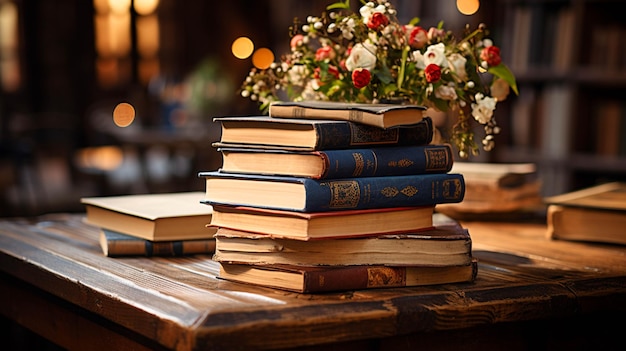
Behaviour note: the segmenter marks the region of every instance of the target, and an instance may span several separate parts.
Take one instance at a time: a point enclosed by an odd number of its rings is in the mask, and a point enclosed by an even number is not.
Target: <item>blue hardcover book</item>
[[[239,145],[249,146],[254,145],[266,148],[273,148],[303,150],[321,150],[381,146],[420,145],[430,144],[433,136],[433,124],[431,118],[424,116],[420,122],[413,124],[384,129],[363,124],[346,121],[284,118],[275,118],[267,116],[231,116],[213,118],[221,124],[221,138],[218,144]]]
[[[223,155],[222,171],[232,173],[260,174],[309,177],[315,179],[323,179],[401,175],[436,173],[445,173],[451,170],[453,162],[453,156],[451,146],[447,144],[430,145],[368,148],[316,151],[304,152],[258,148],[224,147],[217,148]]]
[[[465,193],[465,183],[462,174],[448,173],[375,177],[367,177],[321,180],[299,177],[235,174],[216,171],[199,172],[199,177],[204,177],[206,181],[206,194],[203,203],[253,207],[304,212],[316,212],[414,206],[426,206],[444,203],[456,203],[462,201]]]

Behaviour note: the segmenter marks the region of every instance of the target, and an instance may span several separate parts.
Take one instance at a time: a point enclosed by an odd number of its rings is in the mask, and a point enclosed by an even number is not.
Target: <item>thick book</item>
[[[302,293],[315,293],[383,288],[408,287],[458,283],[471,283],[476,279],[478,269],[476,260],[472,260],[470,264],[458,266],[403,266],[399,267],[387,266],[345,266],[341,267],[331,266],[324,267],[318,266],[314,267],[283,265],[261,266],[242,264],[220,263],[220,271],[218,277],[230,281]]]
[[[453,156],[451,146],[447,144],[431,145],[365,148],[317,151],[296,151],[248,148],[242,148],[222,147],[217,150],[223,155],[222,171],[232,173],[260,174],[305,177],[321,179],[401,175],[433,173],[448,173],[453,166]]]
[[[179,193],[143,194],[81,198],[81,203],[85,206],[86,214],[86,222],[92,225],[152,241],[165,241],[195,239],[212,238],[216,230],[206,226],[211,220],[212,208],[200,202],[204,199],[204,192],[181,192]]]
[[[597,242],[626,245],[626,187],[626,183],[618,182],[611,182],[563,194],[545,198],[544,201],[548,204],[547,215],[547,234],[548,238],[580,241]]]
[[[423,117],[423,112],[427,107],[416,105],[386,104],[375,104],[355,103],[313,100],[315,101],[275,102],[270,105],[269,110],[270,117],[285,118],[322,119],[337,120],[343,120],[373,126],[384,129],[401,125],[407,125],[419,122]]]
[[[350,237],[413,232],[433,228],[434,206],[393,208],[381,208],[366,210],[352,210],[308,213],[236,206],[213,205],[213,214],[210,225],[217,228],[227,228],[247,232],[251,232],[279,238],[289,238],[303,240],[309,240],[318,238],[345,238]]]
[[[100,232],[99,241],[104,255],[110,257],[133,256],[181,256],[197,254],[213,254],[215,250],[215,238],[170,241],[152,241],[139,238],[103,228]]]
[[[382,146],[421,145],[428,144],[432,141],[434,129],[432,119],[427,116],[415,124],[385,129],[344,121],[274,118],[267,116],[232,116],[228,117],[217,117],[213,119],[221,124],[221,135],[219,144],[241,145],[261,145],[266,148],[290,148],[302,150],[319,150]]]
[[[454,225],[435,225],[434,228],[413,233],[381,235],[354,238],[310,240],[306,241],[280,238],[275,238],[265,235],[220,228],[216,234],[216,248],[213,260],[220,262],[266,265],[283,264],[305,266],[321,266],[378,265],[408,266],[413,265],[432,266],[465,265],[471,263],[471,239],[468,231],[459,224]]]
[[[464,178],[461,174],[446,173],[394,176],[364,177],[322,180],[300,177],[255,175],[226,173],[219,171],[199,172],[199,175],[206,179],[206,195],[203,201],[208,204],[220,204],[248,206],[303,212],[314,212],[392,207],[421,206],[462,202],[465,190]]]

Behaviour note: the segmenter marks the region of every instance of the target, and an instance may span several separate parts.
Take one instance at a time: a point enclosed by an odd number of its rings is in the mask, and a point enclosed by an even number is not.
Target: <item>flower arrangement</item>
[[[495,146],[494,135],[500,131],[493,114],[497,102],[505,99],[511,89],[517,94],[516,78],[501,60],[500,51],[487,36],[487,28],[481,24],[475,31],[466,26],[464,37],[459,40],[451,32],[444,29],[441,21],[437,27],[426,28],[419,25],[419,17],[404,25],[398,22],[396,9],[386,0],[364,2],[358,14],[350,11],[349,0],[329,5],[321,17],[309,16],[301,26],[295,25],[291,29],[290,53],[283,55],[278,63],[274,63],[267,69],[252,69],[241,86],[241,95],[259,103],[261,111],[266,111],[272,102],[280,100],[280,91],[292,100],[326,100],[365,103],[395,103],[400,102],[421,105],[441,111],[457,111],[458,118],[450,134],[451,142],[458,147],[460,157],[479,154],[479,148],[474,139],[472,120],[484,126],[483,149],[489,151]]]

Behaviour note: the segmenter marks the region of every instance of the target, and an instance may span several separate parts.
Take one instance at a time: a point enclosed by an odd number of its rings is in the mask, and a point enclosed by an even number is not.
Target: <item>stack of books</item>
[[[153,194],[139,194],[115,196],[93,197],[83,197],[80,202],[85,206],[87,223],[100,227],[100,245],[104,254],[111,257],[126,256],[180,256],[194,254],[213,254],[215,250],[215,240],[214,236],[216,229],[207,225],[211,222],[212,208],[201,203],[204,197],[204,192],[190,192]]]
[[[463,219],[467,220],[476,219],[499,219],[503,220],[538,213],[545,211],[545,207],[542,202],[541,190],[542,184],[535,163],[493,163],[471,162],[455,162],[450,172],[461,173],[464,177],[466,190],[464,200],[458,203],[443,204],[437,207],[438,211],[456,219]]]
[[[476,274],[476,262],[472,259],[470,234],[456,222],[434,211],[436,204],[461,202],[465,192],[463,175],[449,172],[453,163],[451,146],[430,144],[433,134],[432,120],[422,115],[423,107],[411,105],[375,105],[328,103],[320,105],[303,103],[289,104],[272,104],[269,116],[219,117],[222,129],[221,140],[214,143],[223,156],[223,164],[219,170],[198,173],[207,181],[204,203],[213,206],[211,225],[217,228],[214,260],[220,263],[220,278],[300,292],[314,292],[421,285],[472,281]]]

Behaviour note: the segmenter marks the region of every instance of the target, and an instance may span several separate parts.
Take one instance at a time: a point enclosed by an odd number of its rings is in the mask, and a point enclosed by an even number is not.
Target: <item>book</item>
[[[611,182],[549,197],[544,199],[548,205],[547,212],[547,237],[553,239],[562,239],[576,241],[583,241],[609,243],[626,245],[626,202],[626,183],[618,182]]]
[[[216,248],[213,260],[220,262],[266,265],[283,264],[303,266],[321,266],[376,265],[409,266],[414,265],[433,266],[465,265],[471,263],[471,239],[468,231],[459,225],[436,226],[434,228],[411,233],[380,235],[369,237],[309,240],[308,241],[271,237],[271,236],[221,228],[216,233]]]
[[[461,174],[441,173],[414,175],[367,177],[321,180],[299,177],[256,175],[227,173],[219,171],[199,172],[199,175],[206,179],[206,195],[203,202],[211,205],[216,204],[236,205],[305,212],[314,212],[392,207],[425,206],[447,203],[461,202],[465,191],[463,176]]]
[[[471,185],[474,187],[481,187],[493,189],[500,188],[514,188],[534,181],[538,179],[538,173],[535,163],[494,163],[472,162],[456,162],[452,165],[451,172],[463,174],[467,186]]]
[[[206,226],[211,221],[212,207],[200,202],[204,197],[204,192],[195,192],[166,193],[158,194],[140,194],[97,197],[83,197],[80,201],[85,206],[86,214],[85,220],[89,224],[152,241],[165,241],[212,238],[217,229]]]
[[[399,267],[385,266],[318,266],[314,267],[283,265],[261,266],[242,264],[221,263],[218,278],[230,281],[286,290],[301,293],[315,293],[367,289],[422,286],[440,284],[473,282],[477,275],[477,260],[472,260],[471,264],[459,266],[403,266]]]
[[[423,145],[431,142],[433,135],[433,123],[431,118],[425,117],[415,124],[386,129],[344,121],[274,118],[267,116],[232,116],[228,117],[217,117],[213,119],[221,124],[221,134],[220,141],[216,145],[224,144],[237,145],[261,145],[265,148],[290,148],[304,150],[321,150],[379,146]]]
[[[284,102],[275,102],[270,105],[269,110],[270,117],[287,118],[321,119],[342,120],[373,126],[384,129],[396,126],[414,124],[421,120],[426,107],[417,105],[385,104],[372,104],[326,101],[314,100],[310,101]]]
[[[453,156],[451,146],[447,144],[431,145],[366,148],[316,151],[297,151],[223,147],[218,149],[222,154],[223,161],[221,170],[230,173],[235,173],[279,175],[306,177],[317,179],[402,175],[433,173],[447,173],[453,166]]]
[[[217,228],[226,228],[248,232],[259,233],[274,237],[307,240],[318,238],[338,238],[411,232],[433,228],[433,206],[392,208],[381,208],[366,210],[356,210],[321,212],[308,213],[236,206],[213,205],[213,213],[210,225]]]
[[[438,206],[437,210],[456,218],[462,217],[466,214],[488,214],[534,210],[543,207],[541,193],[542,182],[538,175],[535,163],[491,163],[469,162],[455,162],[450,171],[463,174],[465,182],[465,195],[463,201],[459,203],[445,204]]]
[[[105,256],[111,257],[130,256],[180,256],[196,254],[213,254],[215,250],[215,238],[171,241],[152,241],[139,238],[103,228],[100,232],[99,239],[100,245]]]

